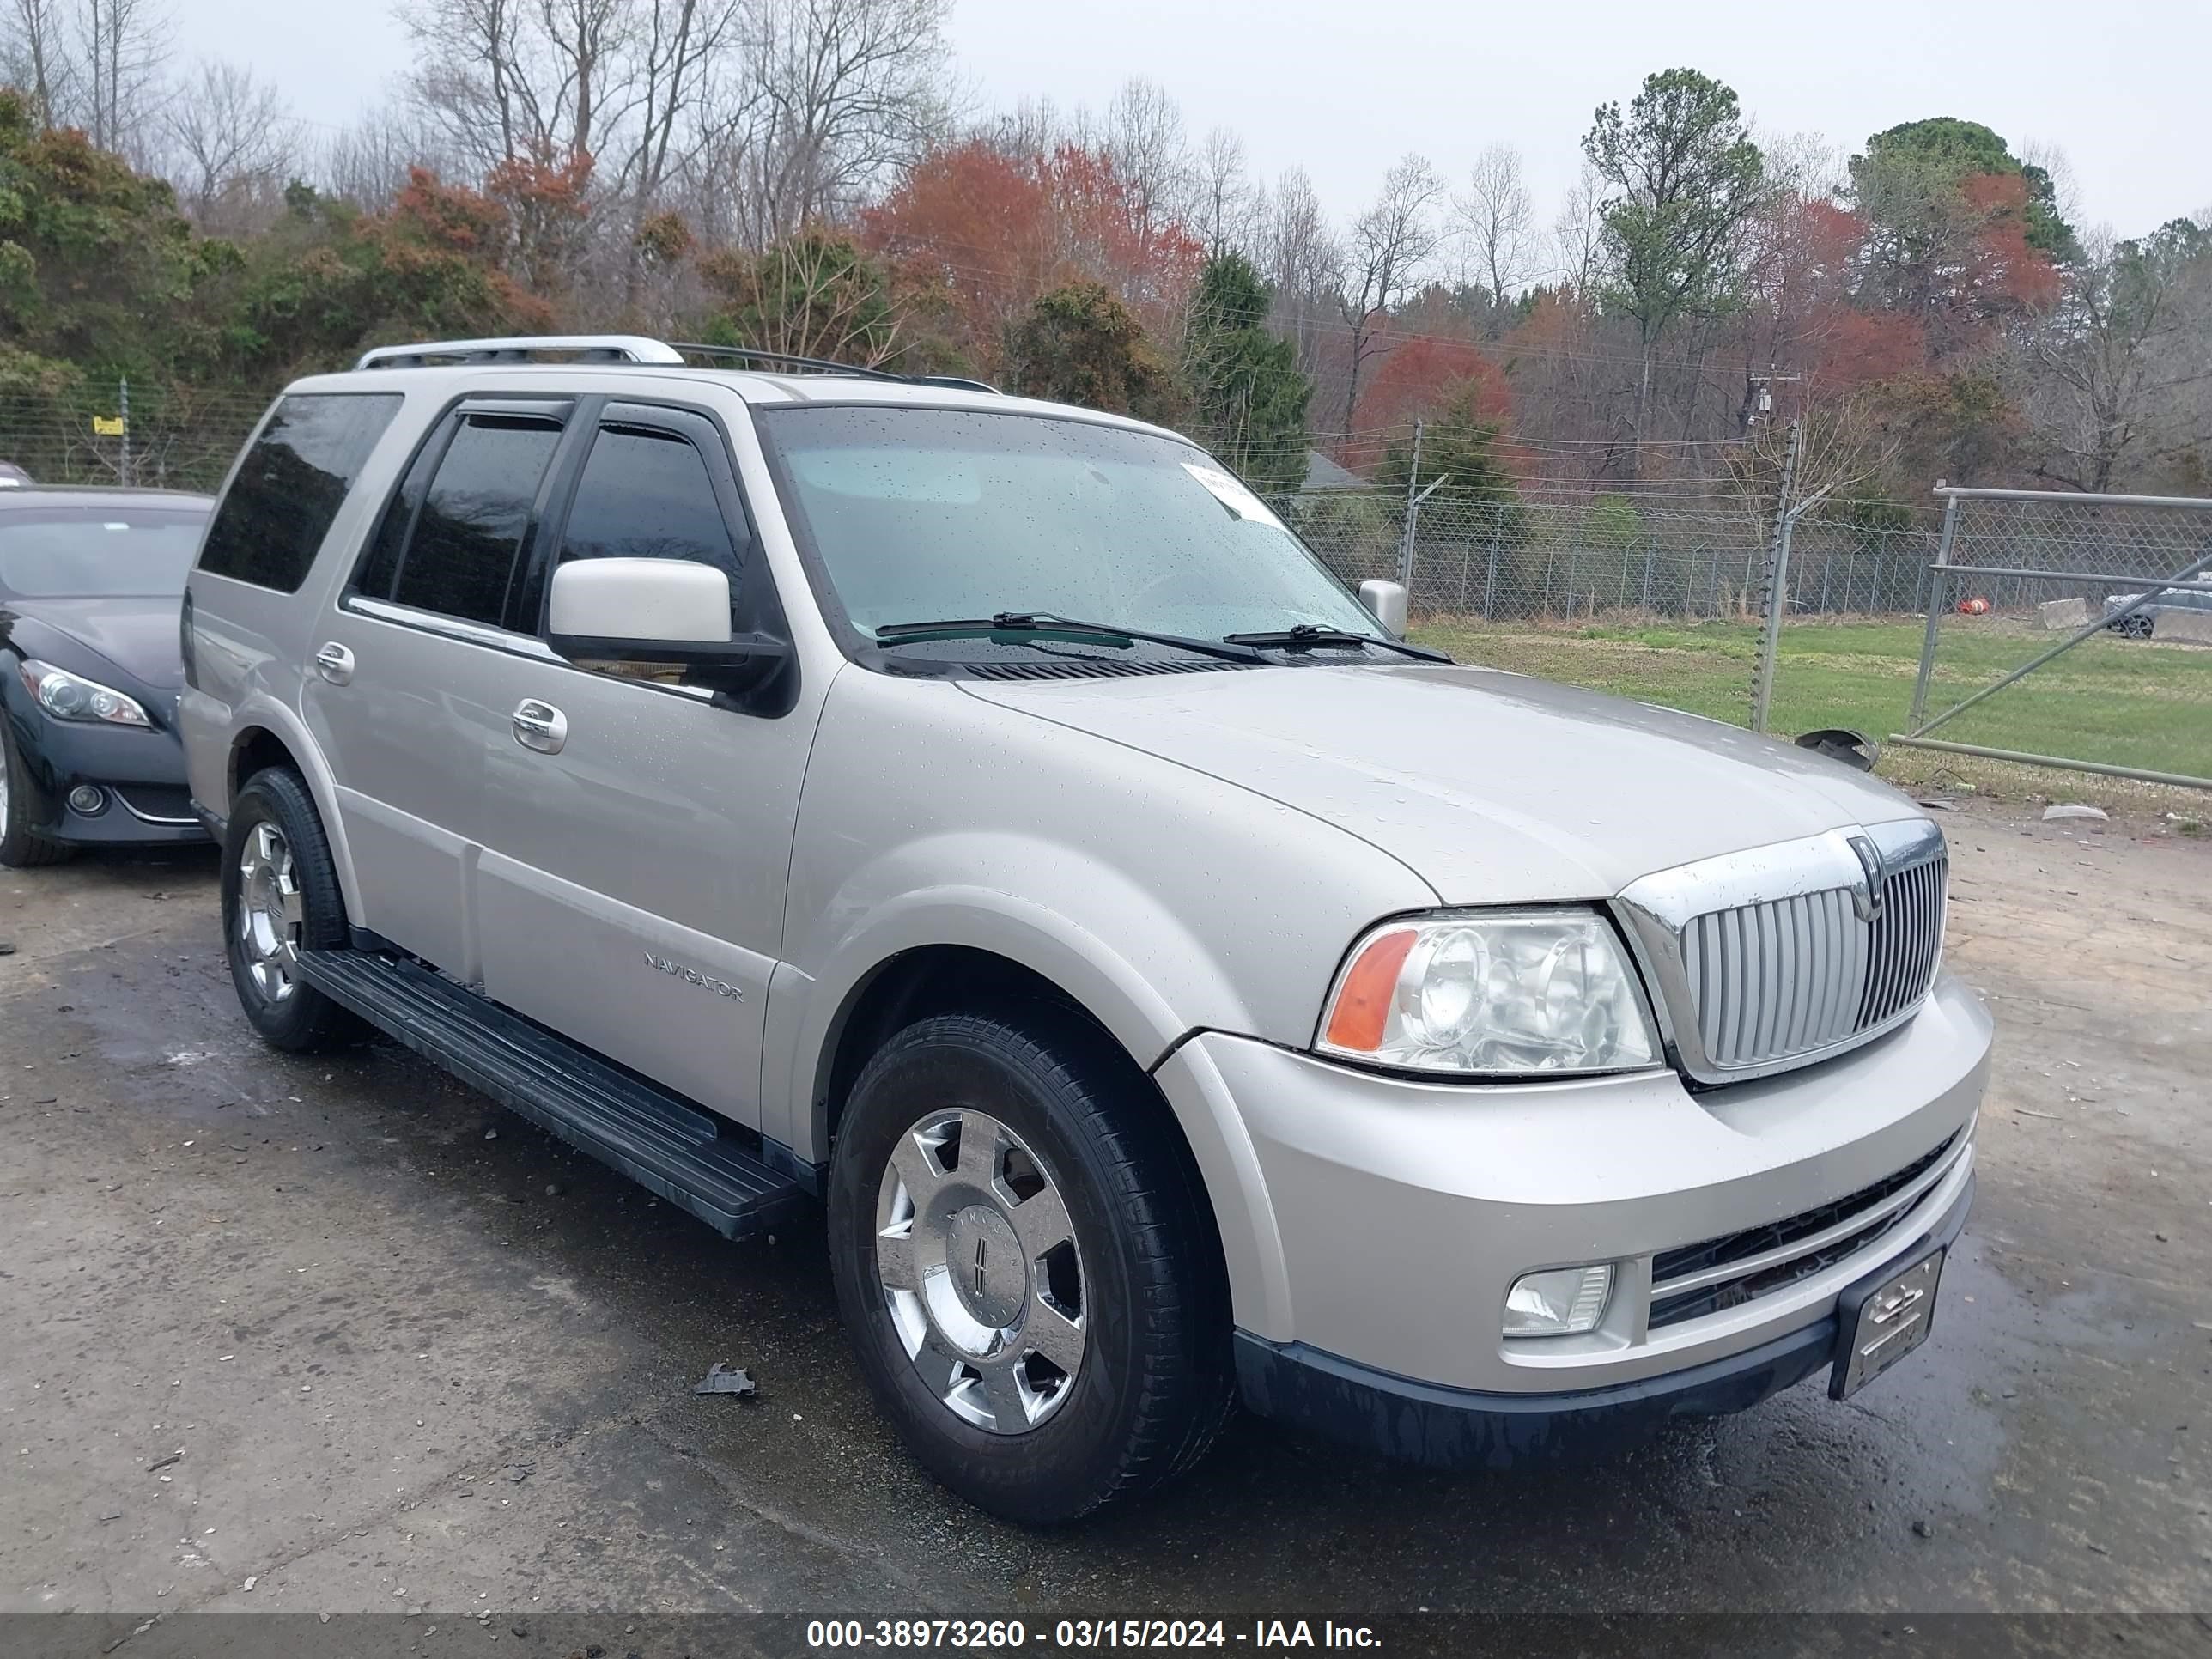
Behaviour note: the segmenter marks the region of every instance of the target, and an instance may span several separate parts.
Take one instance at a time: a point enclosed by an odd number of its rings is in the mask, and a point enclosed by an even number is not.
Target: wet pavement
[[[965,1509],[913,1470],[870,1407],[836,1322],[818,1224],[735,1246],[386,1043],[305,1060],[263,1049],[238,1014],[216,936],[210,854],[1,873],[0,1106],[0,1611],[538,1609],[1224,1616],[1268,1611],[2182,1611],[2212,1607],[2212,846],[2142,827],[2050,825],[1993,809],[1948,819],[1958,871],[1950,963],[1992,1000],[2002,1042],[1982,1132],[1980,1203],[1947,1272],[1935,1340],[1864,1394],[1839,1406],[1811,1382],[1737,1418],[1677,1428],[1641,1452],[1584,1470],[1455,1479],[1388,1466],[1240,1419],[1193,1479],[1070,1530],[1026,1534]],[[691,1394],[714,1361],[749,1368],[756,1398]]]

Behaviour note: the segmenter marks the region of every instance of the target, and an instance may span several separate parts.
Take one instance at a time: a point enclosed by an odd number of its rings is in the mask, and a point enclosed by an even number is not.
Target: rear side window
[[[201,549],[198,568],[281,592],[295,592],[305,579],[331,525],[369,456],[404,401],[398,393],[311,393],[283,398],[222,497]]]
[[[395,499],[360,579],[362,592],[488,626],[505,626],[507,594],[541,483],[560,440],[562,427],[551,419],[477,413],[463,416],[434,464],[427,452]]]

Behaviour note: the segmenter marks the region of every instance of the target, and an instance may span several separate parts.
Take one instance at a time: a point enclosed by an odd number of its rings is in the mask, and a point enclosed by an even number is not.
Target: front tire
[[[62,862],[73,856],[75,848],[34,833],[29,827],[34,818],[50,815],[51,803],[25,765],[3,713],[0,714],[0,867],[30,867]]]
[[[349,940],[347,918],[328,842],[312,797],[298,773],[279,766],[258,773],[237,794],[226,832],[221,889],[221,908],[227,956],[239,999],[248,1020],[268,1043],[286,1052],[312,1053],[353,1040],[362,1030],[355,1018],[300,977],[297,957],[303,950],[343,948]]]
[[[917,1459],[960,1498],[1008,1519],[1036,1525],[1071,1522],[1113,1498],[1153,1486],[1194,1463],[1220,1427],[1231,1400],[1226,1279],[1195,1173],[1144,1077],[1104,1036],[1077,1016],[1041,1004],[1016,1022],[988,1015],[939,1015],[902,1030],[873,1057],[854,1085],[832,1158],[827,1200],[832,1266],[842,1311],[874,1395]]]

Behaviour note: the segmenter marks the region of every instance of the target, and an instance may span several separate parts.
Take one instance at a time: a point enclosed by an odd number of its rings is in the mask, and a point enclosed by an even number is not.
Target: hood
[[[963,681],[975,697],[1164,757],[1333,823],[1401,859],[1451,905],[1606,898],[1643,875],[1703,858],[1839,828],[1917,815],[1907,799],[1865,775],[1806,750],[1711,720],[1498,670],[1440,665],[1288,667],[1127,678],[1036,682]]]
[[[182,684],[179,638],[180,597],[118,597],[11,599],[0,605],[0,635],[22,655],[52,661],[56,666],[100,678],[103,664],[118,667],[144,688],[173,694]],[[95,654],[100,663],[82,661],[86,653]]]

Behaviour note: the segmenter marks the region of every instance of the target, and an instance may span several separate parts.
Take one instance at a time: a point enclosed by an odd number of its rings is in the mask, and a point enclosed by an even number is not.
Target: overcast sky
[[[1820,132],[1846,150],[1898,121],[1946,114],[1984,121],[2014,144],[2057,144],[2071,161],[2084,228],[2106,222],[2124,236],[2212,206],[2212,112],[2204,75],[2212,60],[2212,0],[1859,0],[1849,8],[1746,0],[1402,0],[1392,6],[1288,0],[957,0],[951,32],[961,73],[985,104],[1010,106],[1026,97],[1102,107],[1127,76],[1146,76],[1177,99],[1194,138],[1218,124],[1242,133],[1252,166],[1267,176],[1302,164],[1334,214],[1356,213],[1397,155],[1416,149],[1456,177],[1487,143],[1506,140],[1523,151],[1546,224],[1579,165],[1578,141],[1599,101],[1631,97],[1646,72],[1686,64],[1731,83],[1762,129],[1777,133]],[[180,56],[239,58],[279,82],[301,117],[335,126],[351,119],[408,66],[410,42],[384,0],[176,0]]]

